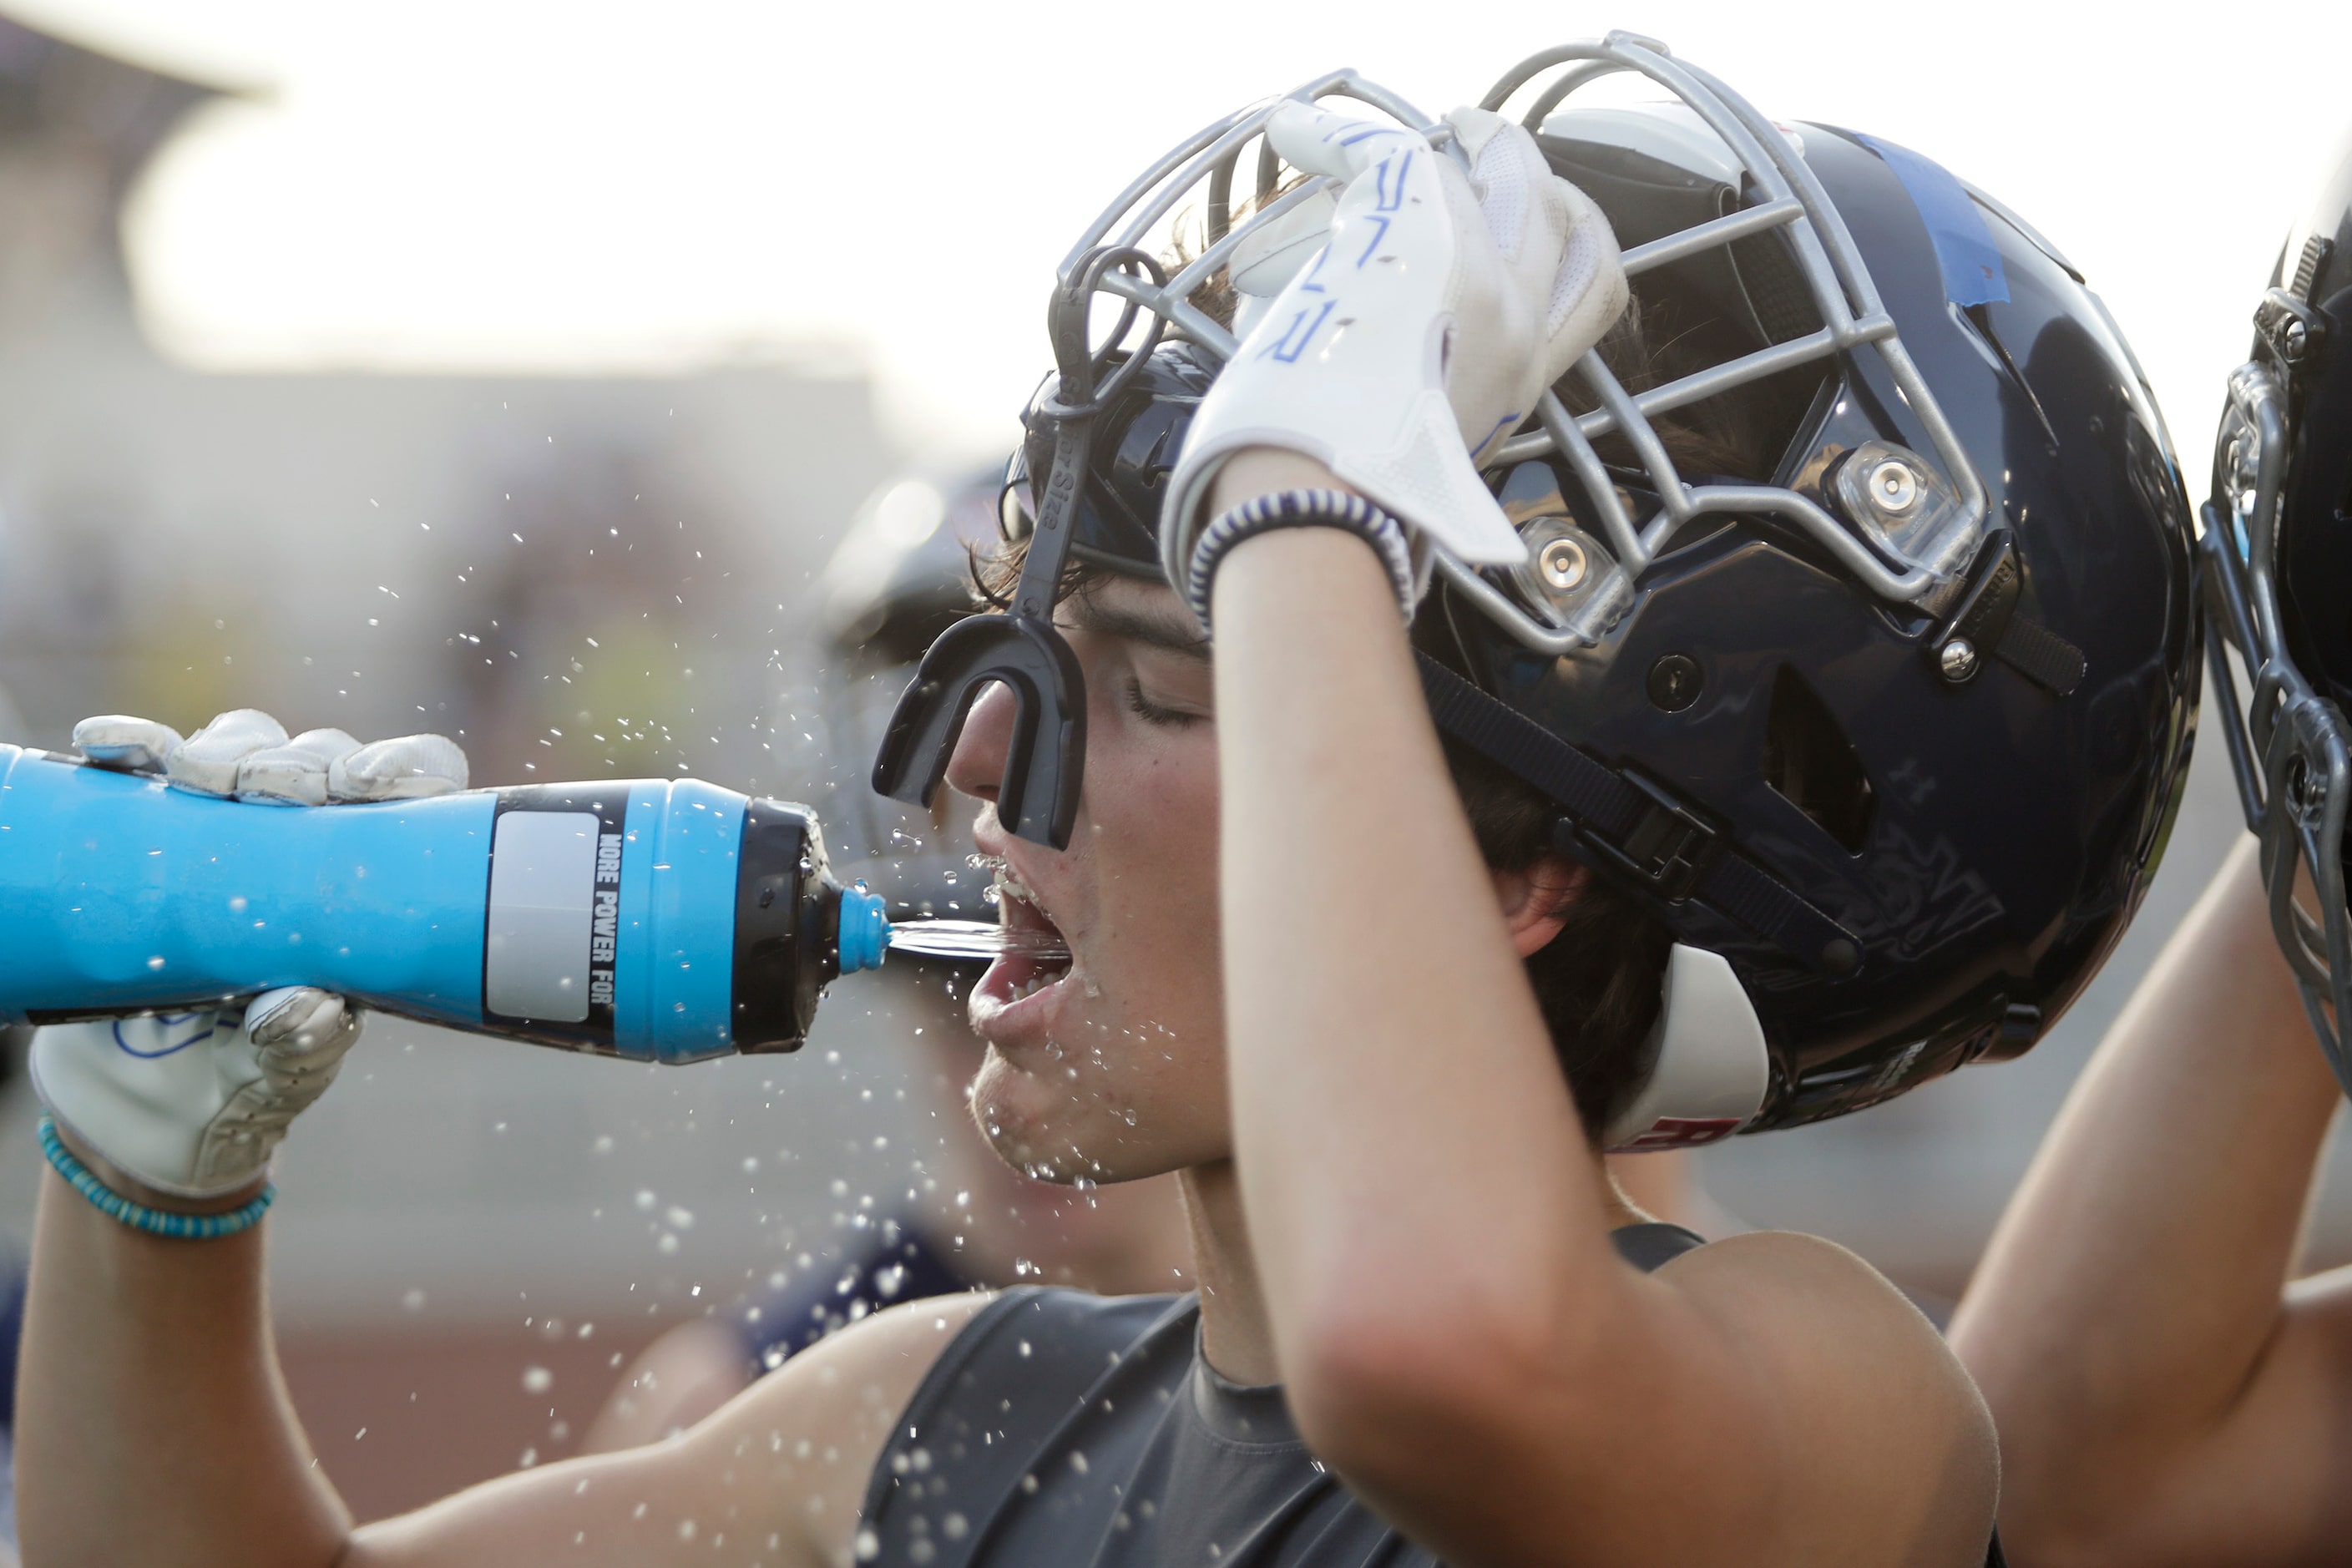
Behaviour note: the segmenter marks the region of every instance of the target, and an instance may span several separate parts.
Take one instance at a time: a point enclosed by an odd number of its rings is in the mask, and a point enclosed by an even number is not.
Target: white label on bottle
[[[484,1009],[511,1017],[572,1023],[587,1019],[591,1002],[591,952],[602,820],[593,813],[510,811],[499,815],[493,843],[485,953]]]

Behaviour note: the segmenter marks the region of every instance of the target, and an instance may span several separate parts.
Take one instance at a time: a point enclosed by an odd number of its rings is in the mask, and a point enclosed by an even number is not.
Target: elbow
[[[1413,1456],[1453,1447],[1438,1442],[1441,1433],[1456,1432],[1475,1415],[1465,1408],[1467,1387],[1426,1360],[1430,1345],[1362,1327],[1333,1325],[1317,1331],[1296,1368],[1285,1366],[1285,1390],[1294,1421],[1309,1450],[1360,1489],[1387,1494],[1412,1466]]]
[[[1451,1484],[1449,1478],[1520,1443],[1537,1408],[1560,1413],[1544,1391],[1576,1384],[1562,1375],[1564,1351],[1559,1321],[1541,1322],[1534,1312],[1453,1302],[1444,1310],[1405,1310],[1394,1301],[1357,1298],[1304,1324],[1283,1357],[1286,1394],[1294,1421],[1309,1449],[1357,1486],[1392,1495]]]

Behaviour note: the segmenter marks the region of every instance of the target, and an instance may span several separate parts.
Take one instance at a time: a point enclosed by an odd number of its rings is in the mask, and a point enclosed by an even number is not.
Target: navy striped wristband
[[[1204,629],[1210,626],[1210,599],[1214,574],[1224,555],[1243,541],[1280,528],[1328,527],[1356,534],[1375,548],[1389,574],[1402,614],[1411,616],[1418,596],[1410,544],[1402,523],[1360,495],[1330,488],[1270,492],[1238,504],[1216,517],[1205,528],[1193,547],[1185,590],[1188,603]]]

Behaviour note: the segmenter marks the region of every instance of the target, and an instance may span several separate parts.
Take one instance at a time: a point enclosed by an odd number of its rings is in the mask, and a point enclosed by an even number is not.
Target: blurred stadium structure
[[[866,766],[861,750],[827,746],[806,663],[828,614],[814,582],[844,522],[899,466],[856,374],[826,365],[744,364],[675,379],[558,380],[194,374],[160,360],[142,338],[117,245],[117,205],[152,152],[212,89],[107,58],[0,19],[0,677],[26,711],[19,740],[57,745],[79,714],[127,710],[191,725],[234,703],[370,737],[428,727],[463,735],[481,782],[686,773],[841,810]],[[839,986],[801,1055],[663,1070],[580,1059],[382,1020],[287,1148],[274,1230],[273,1289],[292,1383],[327,1467],[364,1517],[410,1505],[471,1479],[567,1452],[624,1358],[679,1318],[713,1310],[776,1271],[826,1270],[837,1237],[886,1217],[939,1137],[906,1091],[917,1064],[886,995]],[[2088,1049],[2239,828],[2220,747],[2206,746],[2157,888],[2115,962],[2074,1011],[2022,1064],[1971,1073],[1847,1121],[1707,1151],[1702,1166],[1715,1203],[1747,1224],[1809,1228],[1847,1243],[1919,1289],[1951,1296]],[[24,1235],[39,1163],[22,1096],[0,1110],[0,1234]],[[2352,1257],[2352,1190],[2338,1181],[2316,1226],[2315,1258]]]
[[[671,380],[194,374],[161,360],[142,336],[119,246],[119,204],[160,142],[215,90],[125,65],[0,20],[0,658],[37,734],[59,739],[78,714],[132,703],[187,724],[227,702],[270,706],[299,725],[333,723],[364,735],[431,726],[464,732],[486,779],[691,769],[749,778],[765,757],[769,654],[793,639],[784,616],[826,533],[892,464],[863,379],[848,367],[751,363]]]

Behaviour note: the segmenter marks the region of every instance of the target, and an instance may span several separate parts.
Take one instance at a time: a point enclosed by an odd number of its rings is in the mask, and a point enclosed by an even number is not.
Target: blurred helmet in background
[[[919,474],[890,480],[867,500],[817,578],[805,679],[823,773],[805,782],[824,826],[835,875],[846,883],[861,880],[888,900],[890,915],[991,919],[981,896],[991,879],[970,866],[969,830],[977,803],[943,789],[929,808],[906,806],[868,788],[865,776],[893,707],[925,650],[944,628],[974,610],[973,552],[995,548],[1001,472],[994,468],[942,479]]]
[[[2344,715],[2352,700],[2352,154],[2348,153],[2284,247],[2256,307],[2251,358],[2229,376],[2200,543],[2213,633],[2207,658],[2246,818],[2258,835],[2275,931],[2295,973],[2315,1029],[2340,1081],[2352,1088],[2341,1032],[2352,995],[2352,923],[2346,910],[2345,817],[2352,789],[2352,736]],[[2249,680],[2242,690],[2228,654],[2234,650]]]

